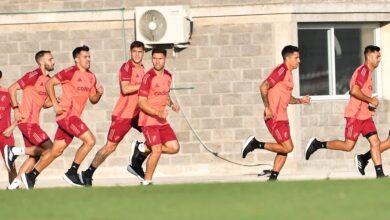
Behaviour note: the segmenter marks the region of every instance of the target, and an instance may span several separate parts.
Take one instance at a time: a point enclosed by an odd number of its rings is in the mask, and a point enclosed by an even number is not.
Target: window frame
[[[297,38],[298,40],[298,31],[301,30],[320,29],[327,30],[328,57],[329,81],[329,88],[332,94],[326,95],[315,95],[311,96],[313,101],[334,100],[347,100],[351,97],[348,95],[344,95],[336,94],[336,73],[335,52],[334,48],[335,42],[334,32],[335,28],[338,29],[350,29],[367,27],[368,28],[373,28],[374,44],[380,47],[381,46],[380,31],[380,23],[372,22],[368,23],[298,23]],[[376,85],[377,93],[373,94],[374,96],[383,97],[382,82],[382,61],[376,69],[376,76],[375,81]],[[300,83],[299,74],[298,75],[298,87],[299,89],[298,94],[300,94]],[[299,73],[299,68],[297,72]]]

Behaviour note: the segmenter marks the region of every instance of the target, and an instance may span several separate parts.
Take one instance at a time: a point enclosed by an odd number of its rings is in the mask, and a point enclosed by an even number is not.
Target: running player
[[[14,142],[13,131],[17,124],[15,120],[15,122],[11,124],[11,107],[12,105],[9,94],[7,89],[1,86],[2,76],[2,71],[0,71],[0,147],[1,153],[6,164],[6,158],[4,154],[4,148],[7,147],[11,147],[11,149],[14,145]],[[12,165],[9,170],[7,165],[9,183],[13,182],[12,181],[16,176],[17,175],[16,170],[14,165]]]
[[[166,50],[161,48],[156,48],[152,50],[152,56],[153,68],[148,71],[143,78],[138,94],[139,98],[138,104],[141,110],[139,122],[146,141],[147,148],[145,148],[145,154],[150,154],[146,164],[146,169],[144,181],[142,181],[143,186],[152,184],[152,180],[153,174],[157,166],[161,154],[175,154],[179,152],[180,146],[175,134],[166,119],[168,115],[166,108],[167,105],[171,107],[173,111],[178,112],[181,108],[179,106],[173,103],[169,96],[169,94],[172,78],[170,73],[166,70],[165,71]],[[142,164],[138,164],[140,167]]]
[[[21,167],[17,176],[7,189],[16,189],[20,187],[22,173],[29,172],[38,161],[41,155],[46,151],[52,148],[53,144],[46,132],[42,130],[39,124],[39,119],[41,108],[48,108],[52,106],[52,104],[46,93],[45,86],[46,82],[50,79],[49,72],[53,70],[55,64],[54,59],[50,51],[40,51],[35,54],[35,59],[39,67],[32,71],[27,73],[20,79],[9,87],[9,92],[14,112],[14,117],[23,136],[25,148],[17,147],[12,148],[6,147],[5,150],[6,162],[8,169],[13,166],[15,160],[18,155],[29,155]],[[22,98],[20,106],[17,98],[17,90],[22,90]]]
[[[23,183],[27,189],[33,188],[35,183],[36,177],[56,158],[61,155],[66,148],[71,142],[74,136],[75,136],[83,142],[77,151],[73,162],[70,168],[63,176],[64,180],[74,186],[83,186],[81,181],[77,172],[78,168],[87,155],[95,144],[95,138],[87,126],[80,118],[83,111],[86,105],[88,98],[92,104],[98,103],[103,93],[103,86],[96,86],[96,76],[89,70],[90,66],[90,56],[89,49],[86,45],[75,48],[72,53],[75,63],[75,65],[63,70],[58,73],[46,83],[46,90],[50,99],[53,103],[53,107],[57,116],[57,122],[58,126],[53,147],[48,153],[44,155],[31,172],[22,174],[22,179]],[[54,86],[61,84],[62,90],[62,94],[60,98],[60,102],[58,102],[55,93]]]
[[[379,47],[371,45],[368,45],[364,51],[365,63],[357,68],[353,74],[350,83],[350,99],[345,111],[346,124],[345,131],[345,141],[336,140],[323,142],[319,141],[315,138],[311,138],[305,150],[305,157],[307,161],[313,153],[320,149],[327,149],[345,151],[351,151],[354,147],[360,134],[369,140],[371,149],[368,153],[370,154],[374,162],[377,178],[384,177],[384,172],[383,172],[380,147],[380,141],[378,137],[376,128],[372,117],[375,113],[374,111],[370,111],[369,104],[372,105],[373,110],[378,106],[379,102],[377,98],[372,96],[373,91],[372,90],[373,86],[372,79],[373,72],[379,65],[381,56]]]
[[[277,180],[278,175],[285,163],[288,153],[292,152],[293,148],[293,143],[290,136],[290,131],[287,110],[288,104],[306,104],[310,103],[310,96],[305,96],[302,98],[296,98],[292,96],[293,84],[292,71],[298,68],[300,61],[299,48],[289,45],[284,47],[281,53],[283,58],[283,63],[277,66],[261,85],[260,88],[261,96],[265,107],[264,118],[267,128],[276,141],[278,143],[267,143],[259,141],[253,136],[250,136],[243,145],[241,153],[243,158],[246,158],[247,154],[256,149],[263,149],[277,153],[274,161],[274,165],[269,178],[270,181]]]
[[[138,126],[138,117],[139,113],[138,102],[138,92],[144,73],[144,66],[142,65],[142,61],[145,51],[144,44],[139,41],[134,41],[130,46],[131,59],[124,63],[120,68],[119,75],[120,96],[112,113],[112,123],[108,133],[106,144],[97,152],[92,162],[87,170],[81,172],[81,181],[87,186],[92,186],[92,176],[97,167],[100,166],[109,155],[114,152],[120,142],[132,127],[141,132],[141,130]],[[137,141],[134,145],[138,145]]]

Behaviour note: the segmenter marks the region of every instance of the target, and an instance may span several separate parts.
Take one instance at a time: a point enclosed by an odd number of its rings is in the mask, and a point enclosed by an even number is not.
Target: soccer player
[[[90,58],[89,47],[83,46],[75,48],[72,53],[75,63],[75,65],[61,71],[52,77],[46,84],[46,90],[51,101],[52,101],[54,110],[57,116],[57,120],[58,128],[55,137],[53,148],[48,153],[44,154],[31,172],[22,174],[22,179],[23,183],[27,189],[33,188],[37,177],[54,159],[61,155],[71,142],[74,136],[81,140],[82,144],[77,151],[73,162],[70,168],[63,176],[64,180],[74,186],[83,186],[81,181],[77,172],[78,168],[89,152],[95,144],[95,138],[87,126],[80,118],[83,111],[86,105],[88,98],[92,104],[98,103],[103,93],[103,89],[102,85],[96,86],[96,76],[89,70],[90,66]],[[62,90],[62,94],[58,103],[54,88],[54,86],[61,84]]]
[[[18,155],[29,155],[21,167],[17,176],[14,180],[7,188],[11,190],[19,188],[21,181],[21,175],[25,172],[29,172],[38,161],[40,156],[51,148],[53,144],[46,132],[42,130],[39,124],[39,119],[41,108],[48,108],[52,106],[52,104],[46,93],[45,86],[46,82],[50,79],[49,72],[54,70],[55,61],[50,51],[45,51],[43,50],[36,53],[35,59],[39,67],[31,72],[26,73],[23,77],[13,84],[8,89],[14,111],[14,119],[18,122],[18,126],[24,138],[25,148],[17,147],[12,148],[8,147],[5,148],[6,163],[9,170],[13,165],[15,160]],[[19,106],[17,98],[17,90],[22,90],[22,99]]]
[[[247,139],[242,148],[242,158],[246,158],[247,154],[256,149],[263,149],[277,153],[274,161],[274,165],[269,178],[270,181],[276,180],[287,158],[287,154],[293,151],[293,143],[290,136],[290,131],[287,110],[288,104],[306,104],[310,103],[310,96],[305,96],[302,98],[296,98],[292,96],[293,84],[292,71],[298,68],[300,61],[300,55],[298,47],[290,45],[284,47],[281,53],[283,58],[283,63],[277,66],[260,86],[261,96],[265,107],[264,118],[267,128],[276,141],[278,143],[267,143],[259,141],[253,136],[251,136]]]
[[[173,103],[169,96],[169,94],[172,78],[170,73],[165,68],[166,54],[166,50],[161,48],[156,48],[152,50],[152,58],[153,68],[148,71],[143,78],[138,94],[139,98],[138,104],[141,110],[139,118],[139,125],[141,126],[146,142],[147,147],[144,150],[144,154],[150,154],[146,164],[146,169],[144,181],[141,181],[142,185],[148,185],[152,184],[152,180],[153,174],[157,166],[161,154],[175,154],[179,152],[180,146],[175,134],[166,119],[168,115],[168,111],[166,109],[166,105],[170,106],[173,111],[177,112],[181,109],[179,106]]]
[[[131,59],[124,63],[121,67],[119,73],[119,77],[120,95],[112,114],[112,122],[108,134],[106,143],[96,154],[92,162],[87,170],[81,172],[81,181],[87,186],[92,186],[92,176],[97,167],[113,152],[114,152],[120,142],[132,127],[141,132],[141,130],[138,126],[138,117],[139,113],[138,102],[138,92],[144,73],[144,66],[142,65],[142,61],[145,51],[144,44],[139,41],[134,41],[130,46]],[[139,141],[133,144],[138,145]],[[142,167],[141,170],[143,172]],[[143,179],[142,173],[141,175]]]
[[[361,175],[365,175],[365,169],[368,164],[370,159],[371,159],[371,151],[368,151],[364,154],[360,154],[355,156],[355,163],[356,167]],[[379,148],[381,153],[389,149],[390,147],[390,132],[389,130],[389,135],[386,140],[381,142]]]
[[[7,89],[1,86],[2,75],[2,71],[0,71],[0,147],[1,153],[6,164],[6,158],[4,154],[4,148],[7,146],[12,148],[14,145],[14,138],[12,134],[14,129],[16,126],[16,120],[15,122],[11,124],[11,107],[12,105],[9,94]],[[14,165],[12,165],[9,170],[7,165],[9,183],[13,182],[12,181],[16,176],[17,175],[16,170]]]
[[[307,161],[313,153],[320,149],[327,149],[345,151],[351,151],[354,147],[360,134],[368,139],[371,147],[370,153],[374,162],[377,178],[384,177],[380,149],[380,141],[378,137],[376,128],[372,117],[375,113],[374,111],[370,111],[369,104],[370,104],[375,108],[378,106],[379,102],[376,97],[372,97],[373,90],[372,76],[374,71],[379,65],[381,56],[379,47],[371,45],[368,45],[364,50],[365,63],[357,68],[353,74],[350,83],[350,99],[345,111],[346,124],[345,131],[345,140],[343,141],[338,140],[319,142],[315,137],[311,138],[305,150],[305,157]]]

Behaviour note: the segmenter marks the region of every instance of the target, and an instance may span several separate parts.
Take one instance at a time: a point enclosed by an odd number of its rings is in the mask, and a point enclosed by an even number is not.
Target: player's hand
[[[157,116],[162,119],[166,119],[168,115],[168,111],[162,110],[164,111],[158,111]]]
[[[180,106],[176,104],[173,104],[171,107],[172,110],[177,113],[178,112],[180,111]]]
[[[370,113],[372,117],[375,116],[376,116],[376,109],[375,109],[371,111],[370,112]]]
[[[2,136],[9,137],[12,135],[13,131],[13,129],[9,128],[7,128],[2,134],[4,135]]]
[[[301,104],[309,104],[311,100],[311,97],[309,95],[305,95],[305,96],[301,98]]]
[[[99,82],[96,87],[97,92],[100,96],[103,95],[104,91],[104,88],[103,87]]]
[[[53,107],[55,112],[57,116],[60,115],[61,115],[65,112],[67,111],[65,109],[58,105],[57,105]]]
[[[271,109],[269,108],[271,107],[266,107],[265,110],[265,114],[264,119],[267,120],[273,118],[273,113]]]
[[[14,119],[18,122],[22,121],[24,118],[19,110],[19,108],[16,108],[14,111]]]
[[[371,98],[370,104],[371,104],[376,107],[379,105],[379,101],[376,96],[375,96]]]

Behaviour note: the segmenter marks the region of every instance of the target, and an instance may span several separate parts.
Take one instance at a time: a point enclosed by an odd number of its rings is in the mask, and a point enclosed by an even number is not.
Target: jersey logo
[[[43,82],[41,82],[40,86],[44,86]]]
[[[82,79],[80,78],[79,77],[77,81],[79,82],[82,82]]]
[[[158,83],[156,83],[155,87],[158,88],[160,87]]]

